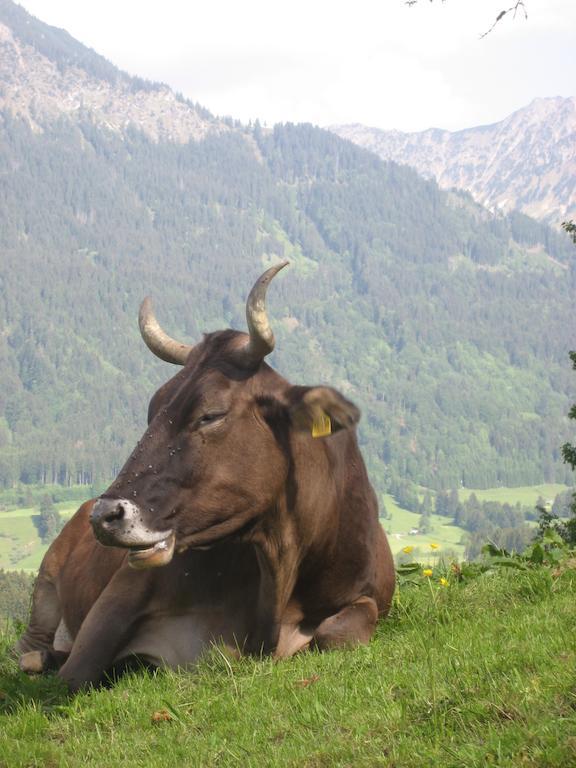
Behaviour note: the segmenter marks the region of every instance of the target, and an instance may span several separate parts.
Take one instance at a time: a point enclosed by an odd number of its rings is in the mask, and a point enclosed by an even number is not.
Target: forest
[[[363,409],[359,436],[371,476],[381,492],[401,480],[435,490],[572,481],[571,472],[562,462],[559,446],[570,437],[566,417],[575,387],[567,354],[576,344],[571,316],[575,277],[575,252],[569,238],[519,214],[491,215],[462,193],[442,191],[407,168],[387,163],[323,130],[308,125],[240,126],[189,144],[153,143],[133,128],[124,137],[95,125],[88,117],[73,123],[63,119],[35,134],[26,123],[4,112],[0,117],[0,484],[8,489],[18,483],[103,484],[116,474],[144,428],[148,398],[176,370],[152,357],[139,338],[136,319],[140,300],[150,293],[162,325],[174,336],[191,343],[204,332],[229,326],[244,329],[244,299],[254,279],[271,261],[286,258],[292,263],[270,290],[269,309],[278,342],[271,363],[295,383],[335,385]]]

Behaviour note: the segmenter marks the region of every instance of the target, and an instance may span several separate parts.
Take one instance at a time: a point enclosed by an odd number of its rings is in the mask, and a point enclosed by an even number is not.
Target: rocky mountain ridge
[[[186,101],[164,84],[148,82],[125,74],[97,54],[76,41],[64,32],[39,21],[8,0],[0,0],[0,109],[7,109],[13,116],[25,118],[34,131],[41,131],[43,126],[65,116],[71,119],[90,119],[96,124],[121,133],[135,127],[154,141],[165,140],[181,144],[191,140],[201,140],[209,134],[228,130],[226,125],[212,116],[209,112]]]
[[[536,98],[532,103],[497,123],[453,132],[434,128],[415,133],[406,133],[394,130],[382,130],[357,124],[329,127],[336,134],[374,152],[382,158],[411,166],[426,177],[435,179],[443,189],[455,187],[469,191],[478,202],[492,210],[509,211],[515,209],[556,226],[563,220],[576,216],[576,97]]]

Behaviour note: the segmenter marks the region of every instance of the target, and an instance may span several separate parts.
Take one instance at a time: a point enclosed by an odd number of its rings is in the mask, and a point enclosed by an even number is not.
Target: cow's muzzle
[[[156,531],[149,528],[144,521],[140,508],[131,501],[124,499],[102,497],[96,501],[89,517],[96,537],[103,545],[129,548],[128,563],[135,568],[147,568],[165,565],[171,560],[174,552],[175,536],[172,530]]]

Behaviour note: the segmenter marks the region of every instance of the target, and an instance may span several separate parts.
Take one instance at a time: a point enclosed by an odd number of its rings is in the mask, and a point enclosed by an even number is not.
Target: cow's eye
[[[199,427],[207,425],[219,420],[223,418],[227,414],[224,412],[213,412],[209,413],[205,413],[198,419],[197,423]]]

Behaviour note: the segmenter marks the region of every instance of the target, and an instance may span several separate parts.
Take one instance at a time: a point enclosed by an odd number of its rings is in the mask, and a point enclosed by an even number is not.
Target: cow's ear
[[[360,419],[360,410],[336,390],[329,387],[320,386],[314,387],[292,386],[287,394],[288,404],[288,412],[293,425],[296,429],[307,431],[314,437],[324,437],[337,431],[354,427]]]

